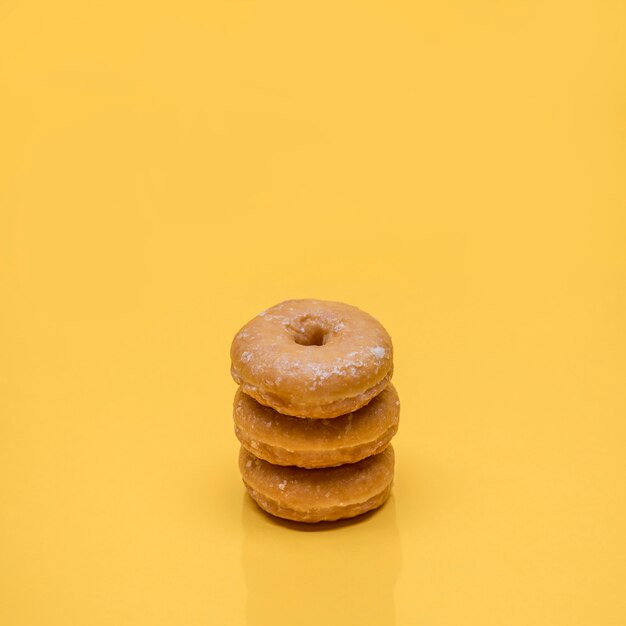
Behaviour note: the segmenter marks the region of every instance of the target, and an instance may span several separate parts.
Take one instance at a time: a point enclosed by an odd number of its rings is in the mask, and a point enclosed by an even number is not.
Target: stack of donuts
[[[235,396],[233,413],[235,433],[241,444],[239,466],[247,491],[261,508],[278,517],[304,522],[328,521],[352,517],[381,506],[389,496],[393,482],[394,456],[390,441],[398,429],[400,403],[395,389],[390,381],[393,373],[393,350],[390,336],[375,318],[355,307],[337,302],[304,299],[285,301],[257,315],[236,334],[231,346],[232,376],[239,386]]]

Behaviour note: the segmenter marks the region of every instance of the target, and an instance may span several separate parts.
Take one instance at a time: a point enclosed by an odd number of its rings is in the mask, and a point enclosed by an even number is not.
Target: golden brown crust
[[[271,408],[262,405],[239,389],[235,397],[233,415],[236,435],[244,447],[256,456],[276,465],[294,465],[307,468],[329,467],[347,463],[353,463],[383,450],[398,430],[400,405],[398,394],[390,382],[383,391],[366,405],[353,413],[330,419],[306,419],[283,415]]]
[[[276,466],[254,456],[242,447],[239,458],[239,467],[248,492],[261,508],[276,516],[296,521],[309,522],[330,521],[355,516],[382,505],[390,494],[393,480],[394,458],[393,448],[389,444],[384,451],[353,464],[347,464],[332,468],[306,469],[290,466]]]
[[[355,307],[343,303],[315,300],[291,300],[279,304],[261,313],[245,325],[234,338],[231,348],[231,372],[235,381],[242,386],[243,391],[261,403],[287,415],[310,418],[332,418],[358,409],[383,390],[391,378],[393,370],[393,348],[389,335],[376,319]]]

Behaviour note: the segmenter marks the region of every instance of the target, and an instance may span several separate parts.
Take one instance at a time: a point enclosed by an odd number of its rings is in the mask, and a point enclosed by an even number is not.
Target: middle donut
[[[319,468],[357,462],[384,449],[398,429],[400,406],[398,394],[390,382],[385,389],[365,406],[352,413],[329,419],[311,419],[288,416],[262,405],[239,389],[235,395],[233,415],[236,436],[245,448],[256,456],[276,465],[294,465],[306,468]]]

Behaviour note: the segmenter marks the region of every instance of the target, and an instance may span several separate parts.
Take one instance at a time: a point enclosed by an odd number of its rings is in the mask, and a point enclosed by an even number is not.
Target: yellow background
[[[4,626],[342,625],[623,626],[626,622],[626,461],[626,4],[616,1],[277,2],[253,0],[158,2],[1,0],[0,19],[0,622]],[[402,412],[394,498],[381,511],[360,523],[307,533],[270,521],[246,499],[237,470],[230,412],[235,386],[229,376],[229,345],[235,331],[258,311],[289,297],[318,297],[352,302],[378,317],[393,335]]]

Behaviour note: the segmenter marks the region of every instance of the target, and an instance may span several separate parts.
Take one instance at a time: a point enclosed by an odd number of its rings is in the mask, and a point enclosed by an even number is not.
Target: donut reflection
[[[395,623],[394,589],[401,567],[401,549],[393,495],[387,503],[379,509],[350,520],[309,525],[279,520],[261,511],[245,493],[242,511],[244,538],[242,549],[242,563],[247,591],[246,613],[248,626],[296,626],[304,626],[337,623],[385,626]]]

